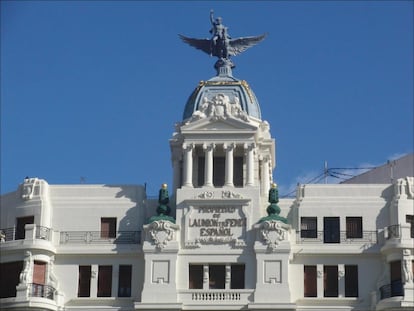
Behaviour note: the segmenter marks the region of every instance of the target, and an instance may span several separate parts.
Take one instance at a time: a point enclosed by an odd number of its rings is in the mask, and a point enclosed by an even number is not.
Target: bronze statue
[[[213,16],[214,12],[210,11],[210,19],[212,26],[210,33],[212,33],[212,39],[201,39],[191,38],[181,35],[178,36],[186,43],[196,48],[201,50],[210,55],[218,57],[222,63],[230,64],[234,67],[231,62],[229,57],[237,55],[243,52],[247,49],[257,44],[265,38],[267,34],[263,34],[259,36],[247,37],[242,37],[234,39],[231,38],[228,33],[228,28],[222,24],[222,20],[219,16],[215,20]]]

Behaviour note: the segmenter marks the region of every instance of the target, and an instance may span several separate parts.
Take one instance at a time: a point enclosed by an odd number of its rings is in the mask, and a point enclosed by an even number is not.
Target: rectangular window
[[[358,266],[356,265],[345,265],[345,297],[358,297]]]
[[[223,157],[214,157],[213,160],[213,183],[215,187],[220,187],[224,186],[225,180],[225,158]]]
[[[101,218],[101,238],[116,238],[116,227],[117,219],[115,218]]]
[[[244,289],[245,287],[245,265],[243,264],[234,264],[232,265],[231,266],[231,281],[230,288],[233,289]]]
[[[44,285],[45,284],[46,266],[46,262],[36,261],[34,261],[33,279],[33,283]]]
[[[346,238],[348,239],[361,238],[363,237],[362,222],[362,217],[346,217]]]
[[[317,217],[301,217],[301,238],[317,238]]]
[[[339,243],[340,241],[340,225],[339,217],[324,217],[324,243]]]
[[[132,270],[132,266],[130,265],[120,265],[119,268],[118,290],[118,297],[131,297],[131,288]]]
[[[324,266],[324,297],[338,297],[338,267],[336,266]]]
[[[196,265],[190,264],[189,267],[189,289],[203,289],[203,265]]]
[[[23,217],[17,218],[16,229],[16,235],[15,239],[17,240],[21,239],[25,239],[25,225],[28,224],[34,224],[34,216],[29,216],[27,217]]]
[[[241,156],[236,156],[234,157],[233,182],[235,187],[243,187],[243,157]]]
[[[90,297],[90,293],[91,275],[91,266],[79,266],[79,271],[78,292],[78,297]]]
[[[402,277],[401,268],[401,262],[399,259],[398,261],[394,261],[390,262],[390,269],[391,289],[391,295],[392,297],[397,296],[402,296],[403,294]]]
[[[225,265],[210,265],[209,268],[209,289],[225,289]]]
[[[97,297],[111,297],[112,281],[112,266],[99,266],[98,271],[98,284]]]
[[[414,215],[406,215],[406,222],[410,224],[410,238],[414,238]]]
[[[0,298],[16,297],[16,287],[19,283],[20,274],[23,268],[23,261],[16,262],[0,263]]]
[[[317,267],[315,266],[304,266],[304,297],[317,297]]]

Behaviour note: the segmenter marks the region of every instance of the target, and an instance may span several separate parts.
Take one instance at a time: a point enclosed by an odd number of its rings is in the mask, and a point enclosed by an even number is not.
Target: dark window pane
[[[213,160],[213,183],[215,187],[220,187],[224,186],[225,180],[225,158],[223,157],[214,157]]]
[[[90,292],[91,272],[91,266],[79,266],[79,273],[78,292],[78,297],[90,297]]]
[[[212,289],[225,289],[225,266],[223,265],[210,265],[209,268],[209,288]]]
[[[338,297],[338,267],[336,266],[324,266],[324,297]]]
[[[21,239],[25,239],[25,225],[28,224],[34,224],[34,216],[29,216],[27,217],[23,217],[17,218],[16,231],[16,240]]]
[[[315,266],[304,266],[304,297],[317,297],[317,267]]]
[[[132,270],[132,266],[130,265],[120,265],[119,268],[118,292],[118,297],[131,297],[131,286]]]
[[[362,226],[362,217],[346,217],[346,237],[347,239],[358,238],[362,238],[363,236],[362,231],[363,233]]]
[[[198,168],[197,173],[198,171],[197,182],[197,186],[200,187],[204,185],[205,173],[205,158],[200,156],[199,158],[198,156]]]
[[[189,265],[189,289],[203,289],[203,265]]]
[[[99,266],[98,273],[98,285],[97,296],[100,297],[110,297],[111,295],[112,283],[112,266]]]
[[[242,187],[243,185],[243,157],[239,156],[235,156],[237,157],[234,157],[233,182],[235,187]]]
[[[243,264],[233,264],[235,265],[231,265],[231,289],[244,289],[245,287],[245,265]]]
[[[324,243],[339,243],[340,241],[340,234],[339,217],[324,217]]]
[[[19,283],[20,274],[23,268],[23,261],[16,262],[0,263],[0,298],[16,297],[16,287]]]
[[[317,218],[315,217],[301,217],[301,238],[317,238]]]
[[[346,265],[345,268],[345,297],[358,297],[358,266],[356,265]]]

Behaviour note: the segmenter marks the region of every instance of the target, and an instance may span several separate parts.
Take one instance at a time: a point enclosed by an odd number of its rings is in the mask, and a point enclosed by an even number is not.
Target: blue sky
[[[270,123],[272,135],[276,140],[277,167],[274,172],[275,179],[285,193],[293,185],[320,174],[326,160],[329,167],[354,167],[379,165],[394,157],[413,151],[413,1],[403,1],[147,1],[1,1],[1,193],[14,191],[25,176],[44,178],[51,184],[77,184],[83,176],[86,183],[111,184],[147,184],[148,194],[155,194],[163,182],[172,183],[169,142],[175,123],[181,120],[185,102],[200,80],[206,80],[215,75],[214,65],[215,59],[180,42],[178,34],[200,38],[210,37],[209,11],[213,8],[216,16],[221,16],[232,37],[269,34],[263,43],[234,58],[234,76],[248,81],[259,100],[263,119]]]

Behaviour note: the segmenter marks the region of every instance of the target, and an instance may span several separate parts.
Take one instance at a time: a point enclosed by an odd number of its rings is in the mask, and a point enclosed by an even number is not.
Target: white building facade
[[[296,198],[279,200],[272,176],[276,161],[275,140],[271,137],[269,124],[262,119],[257,99],[246,81],[234,78],[229,63],[217,67],[217,76],[200,82],[186,103],[182,122],[178,123],[170,141],[174,181],[169,199],[165,187],[161,189],[159,202],[147,199],[144,187],[109,185],[49,185],[44,179],[26,178],[16,191],[1,196],[0,233],[1,268],[0,305],[3,310],[297,310],[412,310],[414,306],[414,210],[414,177],[409,176],[384,184],[352,184],[298,185]]]

